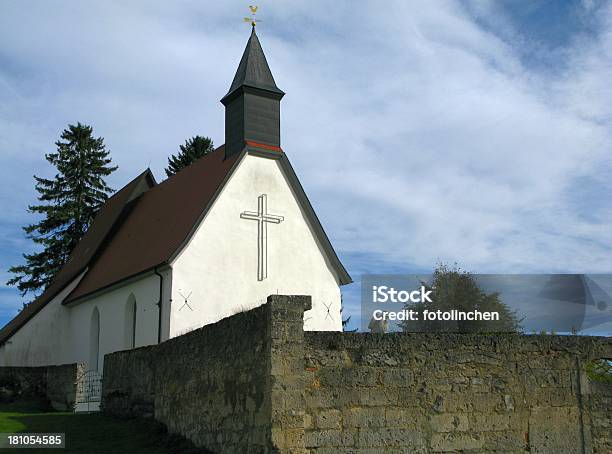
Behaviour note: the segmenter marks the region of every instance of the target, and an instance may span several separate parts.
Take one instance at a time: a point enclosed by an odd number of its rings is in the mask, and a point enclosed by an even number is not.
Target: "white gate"
[[[76,402],[75,412],[90,412],[99,411],[101,399],[102,375],[94,370],[89,370],[80,375],[77,379]]]

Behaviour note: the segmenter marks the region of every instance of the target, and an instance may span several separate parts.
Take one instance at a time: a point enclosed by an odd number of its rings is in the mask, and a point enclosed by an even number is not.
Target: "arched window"
[[[89,368],[91,370],[98,370],[99,366],[99,351],[100,329],[100,319],[99,312],[97,307],[95,307],[92,313],[90,325],[90,345]]]
[[[125,319],[124,334],[124,343],[126,348],[134,348],[136,344],[136,337],[137,307],[136,300],[133,294],[129,295],[125,308],[125,314],[124,321]]]

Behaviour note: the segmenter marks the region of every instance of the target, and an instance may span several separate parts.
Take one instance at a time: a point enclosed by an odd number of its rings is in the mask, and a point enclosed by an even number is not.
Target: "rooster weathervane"
[[[249,8],[251,12],[251,17],[244,17],[243,21],[251,24],[254,30],[256,24],[261,21],[257,19],[256,18],[256,14],[259,6],[251,5],[250,4]]]

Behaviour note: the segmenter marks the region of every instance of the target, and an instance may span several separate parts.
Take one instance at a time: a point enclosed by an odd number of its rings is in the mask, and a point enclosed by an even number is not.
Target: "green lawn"
[[[167,435],[161,426],[150,420],[138,419],[122,419],[114,418],[97,413],[81,414],[46,411],[40,403],[30,401],[0,405],[0,433],[27,432],[66,433],[66,449],[55,451],[65,453],[145,453],[149,454],[200,453],[189,442],[179,437]],[[2,453],[14,452],[18,454],[29,452],[41,452],[41,449],[1,449]],[[55,452],[46,450],[42,452]]]

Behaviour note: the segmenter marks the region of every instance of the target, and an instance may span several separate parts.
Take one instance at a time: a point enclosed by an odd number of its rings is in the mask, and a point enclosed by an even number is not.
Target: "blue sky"
[[[612,83],[612,1],[449,1],[407,2],[275,2],[261,2],[258,33],[279,87],[287,93],[282,103],[282,142],[331,240],[357,283],[345,289],[346,313],[359,314],[359,277],[361,273],[429,272],[438,261],[455,262],[476,273],[578,272],[605,273],[612,272],[612,178]],[[241,18],[248,14],[246,2],[76,1],[39,2],[6,0],[0,3],[0,244],[0,282],[8,280],[7,268],[20,262],[20,253],[31,249],[20,228],[34,220],[25,210],[35,199],[32,174],[48,176],[52,173],[44,158],[67,123],[88,122],[105,141],[119,170],[110,179],[116,189],[149,165],[160,179],[167,159],[187,137],[197,134],[210,135],[218,145],[223,142],[223,107],[218,101],[227,91],[250,31]],[[22,301],[13,287],[0,286],[0,324],[12,318]]]

